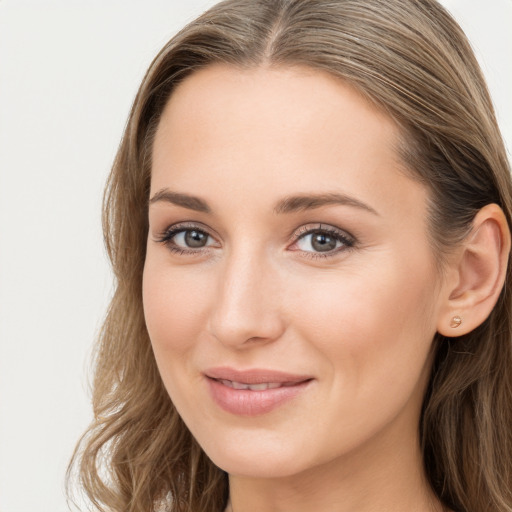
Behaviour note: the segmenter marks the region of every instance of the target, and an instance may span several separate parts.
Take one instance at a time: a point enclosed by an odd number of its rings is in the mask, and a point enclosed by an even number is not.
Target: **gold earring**
[[[459,327],[461,325],[462,321],[461,317],[459,316],[454,316],[451,320],[450,327],[455,328]]]

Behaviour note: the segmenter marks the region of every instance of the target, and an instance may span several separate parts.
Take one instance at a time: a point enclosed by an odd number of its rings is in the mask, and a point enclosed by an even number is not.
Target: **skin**
[[[425,481],[418,438],[418,420],[431,364],[431,343],[451,292],[448,282],[438,275],[427,235],[427,189],[407,176],[395,149],[400,134],[396,124],[346,84],[326,74],[304,68],[257,68],[243,71],[217,64],[193,74],[177,88],[165,109],[154,141],[148,240],[143,287],[145,317],[160,373],[170,396],[189,429],[214,463],[229,473],[231,494],[228,509],[238,512],[277,511],[429,511],[442,509]],[[291,401],[264,415],[239,417],[223,410],[210,397],[204,371],[219,365],[240,369],[265,368],[313,376],[311,385]],[[343,194],[365,204],[332,204],[286,213],[276,213],[273,206],[285,197],[314,194]],[[307,230],[321,227],[348,233],[353,246],[339,242],[327,257],[320,257]],[[183,232],[163,242],[167,229],[180,223],[190,230],[194,226],[208,234],[207,246],[180,253],[171,249],[188,250]],[[162,199],[163,189],[199,197],[209,205],[210,212],[199,211]]]

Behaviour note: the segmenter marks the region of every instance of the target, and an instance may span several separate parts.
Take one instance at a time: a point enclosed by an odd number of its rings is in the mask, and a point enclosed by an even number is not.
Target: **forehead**
[[[255,133],[262,128],[277,145],[297,137],[304,139],[327,135],[350,142],[360,138],[363,132],[366,137],[372,137],[390,148],[395,146],[400,136],[400,130],[392,119],[346,82],[325,72],[301,66],[287,67],[259,67],[244,69],[217,63],[194,73],[177,86],[165,108],[157,132],[168,143],[171,137],[193,135],[197,138],[202,136],[201,143],[203,148],[207,142],[216,138],[216,143],[233,141],[243,135],[261,138],[262,133]]]
[[[165,108],[157,131],[153,148],[152,193],[162,188],[171,186],[184,191],[200,186],[214,196],[216,192],[229,191],[241,197],[251,192],[253,198],[271,196],[273,192],[285,194],[302,193],[306,191],[336,191],[358,194],[363,201],[389,192],[391,202],[395,202],[398,194],[408,194],[418,185],[406,177],[397,149],[401,131],[392,118],[378,109],[351,86],[327,73],[304,67],[262,67],[244,70],[224,65],[214,65],[193,74],[177,87]]]

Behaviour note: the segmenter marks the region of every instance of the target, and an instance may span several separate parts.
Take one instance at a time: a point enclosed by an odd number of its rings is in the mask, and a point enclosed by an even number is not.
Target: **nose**
[[[226,346],[239,349],[251,347],[255,344],[264,344],[278,339],[285,330],[285,324],[281,309],[281,293],[277,271],[266,259],[264,255],[251,254],[248,250],[246,254],[233,254],[223,262],[223,270],[218,274],[217,292],[211,312],[209,324],[210,334]]]

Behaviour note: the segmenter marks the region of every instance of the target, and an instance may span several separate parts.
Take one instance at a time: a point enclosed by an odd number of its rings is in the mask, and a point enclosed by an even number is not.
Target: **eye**
[[[194,226],[187,227],[182,225],[177,225],[167,229],[156,241],[165,244],[170,250],[181,254],[190,253],[196,253],[209,247],[217,245],[215,239],[208,233],[204,230]]]
[[[208,234],[202,231],[195,229],[187,229],[178,232],[173,235],[172,238],[174,244],[180,247],[187,248],[201,248],[209,245],[209,238],[211,238]]]
[[[321,257],[333,256],[341,251],[348,249],[354,246],[355,241],[353,237],[338,229],[330,227],[320,227],[312,228],[307,226],[301,229],[296,235],[296,241],[294,245],[297,249],[306,253],[310,253],[310,256]]]

